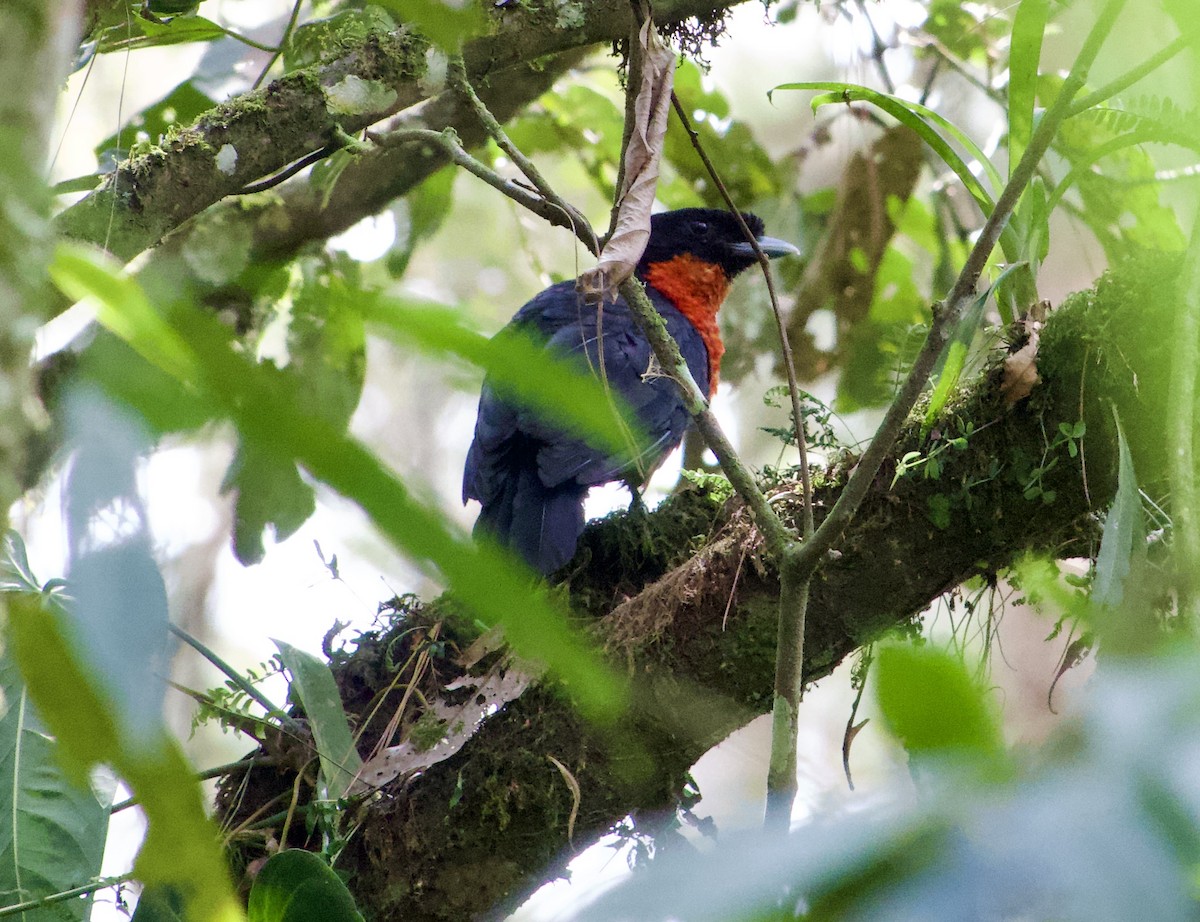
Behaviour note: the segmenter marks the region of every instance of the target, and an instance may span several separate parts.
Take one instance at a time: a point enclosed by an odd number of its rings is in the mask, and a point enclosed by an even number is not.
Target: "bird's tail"
[[[504,481],[505,486],[502,494],[484,505],[475,526],[475,535],[484,534],[513,550],[532,568],[543,575],[549,575],[563,566],[573,557],[584,526],[583,500],[588,489],[572,482],[553,487],[545,487],[534,465],[524,466]]]

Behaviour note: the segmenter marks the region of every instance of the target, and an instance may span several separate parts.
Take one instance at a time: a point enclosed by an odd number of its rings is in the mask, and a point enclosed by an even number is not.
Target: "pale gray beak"
[[[763,235],[757,238],[757,242],[763,253],[770,259],[774,259],[786,256],[800,255],[801,251],[794,245],[783,240]],[[743,241],[732,245],[731,249],[736,255],[752,258],[757,258],[754,249],[748,242]]]

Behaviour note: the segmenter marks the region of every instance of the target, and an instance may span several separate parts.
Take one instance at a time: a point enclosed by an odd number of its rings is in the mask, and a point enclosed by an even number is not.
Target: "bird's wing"
[[[691,421],[677,386],[658,371],[649,345],[636,326],[624,301],[599,306],[587,304],[576,295],[572,281],[550,286],[520,309],[506,329],[545,340],[547,350],[568,358],[573,357],[624,399],[639,423],[643,438],[630,437],[628,451],[615,454],[600,450],[543,419],[535,409],[506,401],[485,381],[480,401],[475,437],[465,466],[463,497],[480,499],[485,505],[502,491],[506,478],[515,465],[535,454],[539,477],[548,488],[571,482],[585,487],[621,478],[644,479],[679,442]],[[707,390],[707,351],[697,331],[653,288],[650,293],[702,390]]]
[[[544,442],[538,453],[539,476],[548,486],[569,481],[581,484],[597,484],[620,478],[644,480],[679,442],[691,421],[678,387],[659,371],[648,342],[637,328],[623,300],[614,304],[571,306],[571,322],[559,325],[549,340],[549,349],[576,356],[632,410],[641,430],[640,438],[629,432],[628,450],[617,454],[603,452],[544,423],[531,411],[521,412],[521,428]],[[693,373],[702,376],[701,387],[707,387],[707,354],[698,333],[673,309],[659,305],[672,335],[677,339]]]

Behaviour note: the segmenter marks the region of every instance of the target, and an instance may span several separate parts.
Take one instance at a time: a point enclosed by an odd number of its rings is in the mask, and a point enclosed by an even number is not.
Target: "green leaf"
[[[227,330],[213,316],[183,306],[163,315],[152,309],[139,285],[123,274],[111,258],[76,249],[60,250],[53,278],[71,296],[95,298],[102,322],[129,343],[145,360],[171,374],[236,426],[242,439],[281,459],[288,458],[360,506],[384,536],[416,562],[446,579],[461,603],[486,625],[503,625],[506,638],[518,654],[541,661],[554,670],[586,717],[610,719],[625,706],[626,684],[602,662],[591,643],[570,626],[561,607],[531,581],[529,573],[513,555],[496,547],[476,544],[443,513],[415,501],[403,483],[360,442],[306,410],[302,382],[272,373],[232,347]],[[498,366],[512,360],[495,360],[486,339],[467,333],[455,345]],[[128,395],[140,401],[130,407],[148,418],[162,414],[156,394],[140,391]],[[558,389],[570,393],[574,384],[566,380]]]
[[[265,536],[269,534],[275,543],[281,542],[297,532],[316,510],[316,499],[313,487],[301,475],[293,459],[280,456],[272,450],[242,439],[221,485],[221,493],[236,492],[233,550],[238,561],[245,566],[262,562],[266,552]]]
[[[132,17],[131,21],[142,34],[130,36],[129,25],[124,23],[105,29],[100,37],[97,52],[102,54],[118,51],[164,46],[185,43],[214,41],[230,34],[225,28],[206,18],[188,15],[175,17],[167,21],[155,21],[139,16]]]
[[[57,195],[71,194],[78,192],[90,192],[97,188],[104,180],[106,174],[94,173],[58,182],[52,188],[52,194]]]
[[[397,221],[397,244],[387,258],[387,270],[396,279],[404,274],[413,255],[420,244],[434,236],[451,210],[453,184],[458,172],[456,167],[451,166],[442,169],[420,184],[410,193],[393,204],[393,208]]]
[[[135,874],[146,883],[177,883],[187,898],[189,922],[236,922],[243,917],[229,883],[215,828],[206,815],[202,794],[194,772],[169,734],[161,733],[155,746],[132,745],[115,718],[112,702],[97,683],[96,677],[75,651],[70,622],[64,610],[42,604],[38,596],[21,594],[9,597],[8,639],[37,710],[59,745],[63,766],[80,785],[86,784],[89,770],[99,764],[110,764],[129,785],[148,819],[147,836],[135,864]]]
[[[946,131],[963,146],[988,174],[994,188],[999,189],[1003,183],[991,162],[968,136],[941,115],[920,104],[858,85],[835,82],[800,82],[777,85],[769,94],[779,90],[822,90],[829,91],[812,99],[813,111],[824,105],[866,101],[881,109],[916,132],[922,139],[958,177],[978,204],[984,215],[990,215],[995,203],[961,157],[935,129],[934,124]]]
[[[427,38],[449,52],[457,52],[464,39],[483,30],[488,23],[479,4],[451,2],[447,0],[375,0],[376,4],[392,12],[401,24],[415,27]]]
[[[293,31],[283,51],[285,70],[290,71],[336,57],[351,47],[361,45],[372,33],[385,34],[394,32],[398,27],[391,16],[378,6],[370,5],[363,9],[340,10],[331,16],[307,21]]]
[[[72,888],[99,876],[115,782],[78,786],[66,776],[59,760],[58,746],[38,718],[15,663],[7,651],[0,659],[0,684],[5,710],[0,722],[0,878],[0,890],[6,903],[36,898]],[[92,902],[89,898],[23,913],[25,922],[50,922],[66,918],[84,920]]]
[[[49,270],[52,281],[64,294],[75,300],[87,300],[96,308],[98,321],[167,373],[186,382],[194,382],[199,375],[192,352],[185,341],[150,303],[140,285],[131,277],[115,272],[95,250],[70,241],[59,244]]]
[[[1116,494],[1106,516],[1096,561],[1092,599],[1099,605],[1114,609],[1120,606],[1125,595],[1125,587],[1134,557],[1144,555],[1146,534],[1137,480],[1129,447],[1115,405],[1112,412],[1116,423],[1118,446],[1118,478]]]
[[[336,271],[325,265],[305,264],[302,268],[302,281],[293,294],[287,336],[288,364],[284,372],[302,381],[309,411],[320,416],[339,428],[347,427],[360,400],[366,372],[366,332],[361,313],[353,309],[354,288]]]
[[[287,849],[271,857],[256,877],[248,899],[247,922],[362,922],[362,918],[346,886],[330,867],[315,854],[301,849]]]
[[[640,443],[635,415],[592,374],[581,371],[577,364],[548,354],[543,345],[509,329],[491,340],[463,326],[458,311],[359,292],[353,303],[372,327],[435,355],[455,355],[484,369],[494,387],[505,395],[539,411],[549,421],[614,454],[637,454],[635,446]]]
[[[362,765],[354,741],[333,675],[325,662],[304,651],[278,640],[273,640],[280,653],[281,660],[292,676],[292,689],[308,717],[320,759],[322,776],[330,799],[337,800],[345,795]]]
[[[1032,137],[1042,43],[1050,11],[1049,0],[1021,0],[1014,18],[1009,58],[1008,103],[1009,133],[1008,140],[1010,177]]]
[[[983,688],[969,676],[962,662],[950,654],[929,645],[917,646],[895,644],[886,646],[876,654],[873,670],[879,704],[887,726],[912,755],[956,755],[1003,761],[1005,752],[1001,728]]]
[[[1012,273],[1023,267],[1025,263],[1015,263],[1005,268],[991,286],[974,300],[961,317],[951,338],[933,371],[935,382],[933,392],[922,425],[922,435],[926,434],[936,420],[961,376],[969,347],[980,327],[985,306],[992,295]]]
[[[138,898],[138,903],[131,922],[185,922],[184,914],[185,906],[183,898],[178,889],[167,885],[151,885],[144,888]]]

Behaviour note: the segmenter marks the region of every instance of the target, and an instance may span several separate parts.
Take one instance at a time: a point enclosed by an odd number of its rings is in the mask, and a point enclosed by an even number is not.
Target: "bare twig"
[[[515,181],[504,178],[469,154],[459,142],[456,134],[451,128],[441,132],[428,129],[405,129],[381,135],[368,135],[370,139],[383,145],[422,143],[431,144],[441,148],[452,162],[465,169],[520,205],[553,225],[568,228],[595,256],[597,252],[595,236],[587,220],[574,209],[566,210],[542,194],[533,192]]]
[[[575,233],[594,255],[599,251],[599,245],[589,222],[577,209],[559,196],[530,159],[523,154],[511,140],[470,84],[461,58],[451,59],[448,71],[450,86],[469,103],[487,132],[543,197],[565,215]]]
[[[676,94],[672,93],[672,104],[696,151],[730,212],[734,215],[747,241],[753,248],[767,285],[769,298],[776,323],[788,382],[800,458],[801,480],[804,497],[804,511],[803,534],[806,539],[814,530],[811,490],[811,478],[807,455],[806,435],[794,361],[770,267],[770,262],[747,225],[701,143],[698,134]]]

